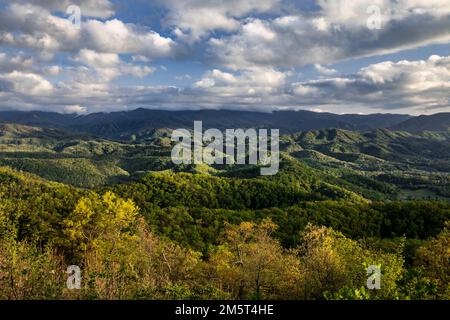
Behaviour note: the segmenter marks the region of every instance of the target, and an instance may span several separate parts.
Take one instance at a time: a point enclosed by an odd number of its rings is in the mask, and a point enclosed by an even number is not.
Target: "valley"
[[[113,133],[123,139],[81,131],[75,132],[52,126],[36,126],[3,122],[0,126],[0,230],[3,236],[0,242],[0,282],[0,298],[123,299],[444,299],[448,297],[446,261],[450,212],[450,131],[408,131],[379,128],[355,130],[327,128],[285,133],[280,138],[280,171],[274,176],[261,176],[258,165],[173,164],[171,157],[171,128],[163,127],[129,134]],[[88,280],[76,294],[64,289],[64,265],[80,265]],[[373,293],[364,289],[366,266],[381,264],[385,276],[382,289]],[[11,278],[18,283],[19,289],[2,280]],[[19,257],[21,262],[8,266],[13,256]],[[60,270],[50,276],[41,270]],[[320,281],[324,277],[333,277],[333,281]],[[35,287],[31,279],[38,279],[39,287]]]

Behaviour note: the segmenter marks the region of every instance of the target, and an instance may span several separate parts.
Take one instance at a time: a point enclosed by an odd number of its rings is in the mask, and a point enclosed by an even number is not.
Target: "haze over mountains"
[[[181,111],[171,111],[140,109],[126,112],[98,113],[84,115],[68,114],[34,111],[27,112],[13,111],[6,111],[0,112],[0,123],[10,123],[49,128],[56,128],[77,133],[85,133],[111,139],[128,140],[131,135],[145,135],[155,129],[164,128],[174,129],[179,128],[193,128],[194,120],[202,120],[205,128],[216,128],[220,129],[233,128],[275,128],[280,129],[282,134],[288,134],[303,131],[333,128],[352,130],[368,130],[382,128],[390,128],[395,130],[416,131],[447,131],[450,126],[450,113],[443,113],[430,116],[414,116],[395,114],[378,114],[364,115],[348,114],[340,115],[329,113],[319,113],[308,111],[279,111],[271,113],[222,110]]]

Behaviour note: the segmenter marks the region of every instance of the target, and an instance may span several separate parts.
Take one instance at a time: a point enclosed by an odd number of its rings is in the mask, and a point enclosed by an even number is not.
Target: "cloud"
[[[146,66],[139,66],[123,62],[120,58],[118,54],[112,53],[99,53],[95,51],[86,49],[81,49],[77,56],[72,60],[79,63],[89,68],[78,68],[77,71],[86,78],[93,82],[101,81],[106,82],[110,81],[120,76],[127,75],[132,75],[130,76],[141,78],[155,71],[155,68]],[[92,71],[95,72],[95,77],[92,77]]]
[[[68,7],[74,5],[80,7],[82,16],[101,18],[103,19],[111,17],[114,13],[114,7],[112,3],[108,0],[20,0],[16,3],[26,4],[30,4],[45,8],[49,10],[49,11],[66,12]]]
[[[278,95],[280,91],[286,83],[287,74],[270,68],[256,68],[243,71],[237,75],[219,70],[215,69],[206,73],[201,80],[194,84],[194,87],[203,91],[198,95],[203,95],[219,97],[242,97],[248,101],[261,102],[269,96]]]
[[[426,14],[435,17],[444,17],[450,15],[450,5],[448,1],[442,0],[351,0],[317,0],[317,4],[320,6],[322,15],[331,23],[338,23],[346,25],[361,26],[367,26],[368,17],[380,14],[382,24],[387,23],[393,20],[400,20],[416,15]]]
[[[281,0],[248,0],[244,1],[238,0],[229,0],[225,1],[219,0],[167,0],[162,3],[170,10],[166,18],[168,24],[175,28],[175,34],[181,39],[188,42],[194,42],[209,34],[211,31],[218,30],[229,32],[235,31],[239,29],[240,23],[239,19],[249,14],[270,12],[280,5]]]
[[[59,66],[55,65],[51,66],[49,66],[44,68],[44,73],[51,76],[55,76],[59,74],[61,70],[61,68]]]
[[[336,69],[328,68],[319,64],[315,64],[314,67],[317,72],[323,75],[327,75],[328,76],[333,75],[339,72]]]
[[[82,112],[93,112],[105,110],[125,110],[140,107],[174,109],[222,108],[266,111],[292,109],[319,110],[340,113],[358,113],[387,112],[431,113],[448,110],[450,103],[450,57],[443,57],[434,55],[426,60],[392,62],[388,61],[371,65],[361,69],[357,73],[344,76],[325,78],[300,82],[291,82],[291,72],[283,72],[270,68],[258,68],[237,72],[230,72],[214,69],[204,74],[203,78],[190,87],[148,86],[122,87],[100,82],[69,81],[60,83],[55,87],[37,75],[16,73],[0,76],[0,96],[12,95],[15,108],[28,109],[32,106],[54,111],[67,110],[68,106],[83,106]],[[97,68],[107,68],[121,64],[112,56],[86,57],[86,62]],[[1,98],[0,107],[10,107],[11,100]]]
[[[134,75],[133,66],[122,61],[117,54],[95,52],[86,49],[81,51],[74,58],[79,65],[70,71],[64,70],[59,72],[72,72],[71,77],[54,85],[37,73],[14,71],[0,75],[0,108],[41,109],[56,111],[93,112],[106,110],[125,110],[139,107],[177,109],[223,108],[267,111],[285,109],[325,110],[330,112],[345,113],[395,112],[428,113],[448,110],[450,103],[450,57],[432,56],[425,60],[391,62],[387,61],[362,68],[354,74],[328,77],[294,83],[292,72],[263,67],[243,70],[237,72],[214,69],[205,73],[202,78],[191,86],[184,87],[164,86],[144,86],[124,87],[111,84],[111,80],[126,72]]]
[[[90,20],[84,24],[83,28],[84,32],[82,36],[84,45],[94,50],[103,52],[118,53],[132,53],[141,55],[147,57],[152,58],[169,57],[173,52],[175,44],[170,38],[161,37],[158,33],[141,28],[133,24],[126,24],[119,20],[114,19],[104,22],[94,20]]]
[[[355,1],[345,0],[319,0],[320,10],[315,13],[302,13],[280,16],[272,19],[250,18],[243,20],[238,31],[230,35],[210,38],[208,52],[213,61],[229,68],[238,69],[259,66],[286,67],[301,66],[312,64],[328,64],[347,59],[391,53],[435,43],[448,43],[450,39],[450,2],[443,0],[416,1],[360,0]],[[366,10],[374,4],[380,11],[380,29],[369,29],[371,19],[377,19],[373,11]]]
[[[268,68],[257,68],[236,74],[215,70],[209,72],[198,82],[193,86],[199,90],[197,95],[214,102],[218,105],[227,106],[231,105],[242,108],[258,108],[262,110],[275,109],[316,109],[332,111],[340,113],[371,112],[396,111],[400,112],[427,113],[448,110],[450,103],[450,57],[442,57],[435,55],[426,60],[393,62],[389,61],[370,65],[361,69],[357,73],[344,76],[332,77],[335,73],[326,68],[329,77],[301,82],[292,82],[290,72],[282,72]]]
[[[0,52],[0,73],[6,73],[11,72],[15,70],[19,70],[21,71],[25,70],[29,70],[33,67],[34,62],[32,57],[26,57],[23,53],[19,53],[13,56],[7,54],[3,52]]]
[[[66,113],[71,114],[73,113],[82,114],[86,113],[87,109],[88,108],[78,105],[65,105],[58,111],[61,113]]]
[[[0,44],[21,48],[35,49],[41,57],[51,59],[55,54],[63,52],[74,52],[84,48],[100,52],[141,55],[150,59],[168,57],[174,54],[176,44],[172,39],[163,37],[151,30],[131,23],[124,23],[117,19],[102,21],[91,19],[82,22],[82,28],[75,28],[69,19],[61,18],[52,14],[47,8],[29,4],[19,4],[15,3],[8,6],[6,10],[0,12]]]
[[[121,21],[115,15],[116,8],[110,0],[20,0],[3,4],[0,14],[0,109],[13,108],[25,110],[36,109],[78,113],[129,109],[140,107],[173,109],[220,108],[268,111],[282,109],[301,109],[361,113],[389,111],[416,113],[426,113],[449,110],[449,57],[433,56],[426,60],[386,62],[369,65],[352,74],[343,75],[331,67],[334,62],[368,56],[376,56],[431,44],[450,43],[450,1],[443,0],[310,0],[315,6],[305,6],[289,0],[175,0],[159,1],[165,6],[162,26],[149,27],[129,20]],[[81,28],[75,28],[65,16],[65,9],[70,4],[79,5],[83,15]],[[300,81],[298,66],[312,65],[318,79]],[[165,83],[166,79],[193,81],[185,86],[150,85],[146,76],[155,73],[152,83]],[[178,60],[190,65],[175,75]],[[198,81],[182,74],[188,71],[196,78],[199,70],[204,73]],[[379,18],[380,29],[370,29],[371,21]],[[157,71],[167,74],[159,80]],[[140,83],[127,86],[123,83]]]
[[[4,84],[8,84],[8,86],[10,93],[15,93],[28,96],[46,96],[51,94],[54,89],[52,84],[48,81],[39,75],[31,73],[27,73],[16,71],[11,72],[0,75],[0,81]]]
[[[450,57],[441,57],[435,55],[426,60],[413,61],[385,62],[371,65],[362,69],[357,73],[350,76],[306,81],[301,83],[293,84],[293,94],[304,102],[302,104],[327,105],[340,106],[349,109],[363,106],[367,110],[408,110],[412,112],[427,113],[438,110],[448,110],[450,103]]]

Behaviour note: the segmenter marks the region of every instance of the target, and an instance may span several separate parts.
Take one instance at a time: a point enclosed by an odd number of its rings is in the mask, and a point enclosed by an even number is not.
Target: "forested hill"
[[[135,182],[88,191],[46,181],[35,176],[0,167],[0,299],[304,299],[448,299],[448,252],[450,203],[437,201],[366,201],[361,198],[347,198],[335,193],[323,194],[318,198],[308,199],[308,195],[319,195],[313,189],[309,192],[300,185],[288,182],[289,177],[296,179],[293,171],[279,181],[266,181],[259,179],[222,178],[196,174],[163,172],[150,174]],[[65,289],[67,264],[82,267],[84,279],[82,291],[70,292]],[[381,265],[384,277],[382,290],[364,291],[366,281],[366,265]]]
[[[0,112],[0,123],[7,124],[11,123],[38,127],[59,129],[73,133],[94,135],[101,138],[130,141],[137,137],[147,136],[156,130],[163,128],[173,129],[180,128],[192,129],[194,121],[199,120],[203,121],[204,128],[217,128],[222,130],[229,128],[269,128],[280,129],[282,134],[291,134],[297,132],[335,128],[356,131],[362,131],[387,128],[394,131],[420,132],[425,131],[448,131],[450,127],[450,113],[443,113],[427,116],[421,116],[413,117],[408,115],[390,114],[375,114],[367,115],[319,113],[308,111],[278,111],[270,113],[222,110],[176,111],[137,109],[132,111],[123,112],[99,113],[84,115],[64,114],[36,111],[25,112],[15,111],[6,111]]]
[[[299,181],[308,192],[315,190],[316,195],[349,192],[371,199],[450,199],[450,132],[432,132],[412,133],[382,129],[358,132],[340,129],[327,129],[300,132],[281,137],[281,171],[274,179],[286,177],[291,181]],[[219,177],[246,178],[258,178],[259,168],[244,166],[219,166],[195,165],[175,166],[170,159],[172,143],[170,139],[170,129],[149,130],[148,134],[136,135],[134,142],[127,143],[97,138],[87,135],[69,133],[59,129],[43,128],[14,124],[1,124],[0,129],[0,165],[36,174],[46,179],[66,183],[77,187],[90,188],[122,182],[135,180],[151,172],[167,170],[178,172],[201,173]],[[334,191],[324,191],[333,185]]]
[[[183,111],[168,111],[141,109],[127,112],[99,113],[85,115],[63,114],[36,111],[28,112],[11,111],[7,112],[0,112],[0,123],[11,123],[50,128],[58,128],[78,133],[89,133],[100,137],[112,139],[129,140],[132,136],[145,134],[152,130],[162,128],[193,128],[194,120],[202,120],[205,128],[216,128],[220,129],[233,128],[269,128],[280,129],[284,134],[302,131],[330,128],[339,128],[351,130],[364,130],[391,127],[411,118],[407,115],[385,114],[359,115],[339,115],[328,113],[318,113],[307,111],[279,111],[271,113],[221,110]]]
[[[261,177],[257,166],[189,165],[175,166],[171,160],[170,129],[152,129],[135,135],[131,141],[120,141],[71,132],[55,126],[41,127],[14,123],[0,125],[0,299],[377,299],[449,299],[448,257],[450,201],[450,132],[411,132],[382,129],[355,131],[340,129],[308,130],[280,137],[280,171],[276,176]],[[86,280],[82,290],[72,293],[65,290],[67,265],[79,265]],[[383,276],[383,289],[370,292],[365,290],[368,265],[381,265]]]
[[[433,115],[415,117],[407,120],[392,127],[393,130],[402,130],[414,132],[423,131],[449,131],[450,127],[450,113],[441,113]]]

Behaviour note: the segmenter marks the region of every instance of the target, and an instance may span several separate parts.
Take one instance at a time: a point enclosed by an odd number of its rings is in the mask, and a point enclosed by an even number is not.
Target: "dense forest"
[[[174,166],[170,160],[170,130],[160,129],[127,142],[69,133],[58,130],[7,124],[0,128],[0,299],[450,299],[450,174],[448,131],[412,133],[382,129],[358,132],[336,129],[310,131],[282,136],[281,141],[281,166],[279,174],[271,177],[259,177],[259,168],[250,166]],[[81,290],[69,290],[66,285],[68,265],[78,265],[83,273]],[[382,271],[380,290],[370,290],[366,287],[367,267],[377,265]]]

